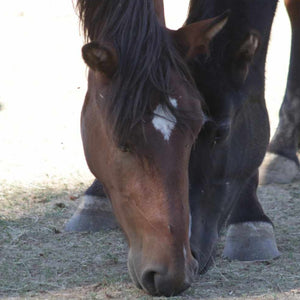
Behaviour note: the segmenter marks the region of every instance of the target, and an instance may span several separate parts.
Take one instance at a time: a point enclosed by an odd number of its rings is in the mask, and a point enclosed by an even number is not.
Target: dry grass
[[[71,187],[63,186],[47,186],[28,189],[18,186],[6,186],[0,197],[2,207],[0,222],[1,229],[0,238],[0,297],[7,298],[11,297],[45,299],[151,299],[151,298],[135,288],[131,282],[126,268],[127,247],[122,234],[119,230],[95,233],[63,233],[63,225],[78,205],[78,197],[87,184],[79,182]],[[245,263],[225,260],[220,257],[224,241],[221,239],[215,266],[208,273],[198,278],[191,288],[182,295],[172,299],[217,299],[221,298],[236,299],[300,299],[300,204],[300,186],[298,181],[288,185],[275,185],[259,188],[259,194],[265,209],[276,225],[276,234],[279,248],[283,255],[279,259],[268,262]]]
[[[121,233],[117,231],[92,234],[70,234],[63,232],[63,225],[79,203],[74,200],[70,200],[78,197],[78,193],[86,187],[81,184],[70,189],[66,187],[46,187],[19,192],[21,187],[11,186],[5,190],[0,199],[4,210],[0,220],[1,231],[0,240],[1,247],[0,258],[0,295],[5,296],[25,295],[30,296],[47,292],[95,284],[100,282],[104,285],[110,285],[113,281],[121,283],[126,275],[126,248]],[[123,263],[123,267],[119,264],[119,260]],[[108,268],[110,272],[104,272]]]

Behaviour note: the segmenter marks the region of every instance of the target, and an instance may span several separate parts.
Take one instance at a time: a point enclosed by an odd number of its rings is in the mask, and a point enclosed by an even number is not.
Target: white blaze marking
[[[154,116],[152,122],[154,126],[154,128],[161,132],[164,138],[167,142],[170,138],[172,132],[176,124],[176,119],[172,113],[171,113],[167,107],[163,107],[162,105],[158,105],[154,111]],[[172,98],[170,98],[171,105],[175,108],[177,108],[177,100]]]
[[[169,98],[169,99],[171,103],[174,108],[177,108],[178,104],[176,99],[174,98]]]

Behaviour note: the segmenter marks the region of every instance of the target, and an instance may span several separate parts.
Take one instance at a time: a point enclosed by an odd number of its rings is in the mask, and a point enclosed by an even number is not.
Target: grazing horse
[[[129,245],[128,264],[130,276],[136,285],[153,295],[171,295],[180,293],[190,285],[198,269],[198,262],[192,254],[189,241],[191,224],[189,204],[189,185],[188,170],[191,151],[201,129],[206,120],[203,110],[203,98],[196,87],[187,67],[186,60],[206,53],[210,41],[223,27],[227,21],[227,13],[222,15],[189,25],[177,31],[170,31],[161,25],[162,19],[158,20],[152,0],[104,0],[98,1],[78,0],[79,15],[89,42],[82,49],[83,58],[89,67],[88,87],[81,117],[81,130],[86,160],[91,171],[103,185],[106,194],[110,198],[115,216],[126,236]]]
[[[205,99],[211,121],[206,122],[200,132],[190,159],[190,208],[192,215],[192,223],[191,248],[201,268],[206,270],[209,265],[221,227],[226,223],[228,229],[223,255],[232,259],[247,260],[258,260],[269,259],[279,255],[273,233],[272,223],[263,211],[256,194],[258,182],[258,169],[264,157],[269,141],[269,122],[264,98],[265,68],[266,55],[272,22],[277,4],[277,0],[233,0],[192,0],[186,24],[190,24],[218,14],[226,9],[230,9],[231,13],[227,24],[222,31],[211,43],[209,58],[200,56],[189,62],[189,66],[198,88],[201,92]]]
[[[277,0],[209,0],[191,0],[189,13],[185,26],[176,31],[164,29],[162,13],[157,19],[152,1],[128,1],[107,0],[97,1],[78,0],[78,7],[85,31],[91,42],[83,47],[83,57],[89,68],[88,89],[82,112],[82,135],[87,163],[97,179],[87,192],[90,204],[85,204],[67,225],[66,230],[78,230],[77,224],[86,225],[101,209],[101,205],[95,206],[95,191],[104,198],[104,191],[111,201],[114,214],[125,234],[129,245],[128,266],[131,277],[136,285],[153,295],[174,295],[187,288],[191,283],[196,272],[205,272],[212,263],[220,230],[226,224],[228,228],[224,253],[227,258],[245,260],[265,260],[279,256],[271,221],[264,213],[256,195],[258,180],[258,168],[264,157],[269,141],[269,123],[264,97],[264,75],[266,55],[271,26],[277,4]],[[90,229],[116,226],[116,222],[102,218],[104,212]],[[230,18],[224,11],[231,9]]]
[[[269,183],[273,182],[284,183],[290,182],[299,172],[299,161],[296,154],[300,146],[300,0],[285,0],[285,5],[290,19],[292,31],[290,61],[288,77],[284,99],[280,110],[279,123],[275,134],[270,143],[265,161],[261,168],[261,183]]]

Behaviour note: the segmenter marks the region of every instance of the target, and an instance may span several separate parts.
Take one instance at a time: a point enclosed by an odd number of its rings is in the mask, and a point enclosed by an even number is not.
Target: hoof
[[[117,222],[112,212],[111,204],[109,200],[105,198],[101,198],[94,196],[84,195],[81,203],[72,217],[65,225],[65,231],[72,232],[80,232],[85,231],[92,232],[96,232],[101,230],[114,229],[118,227]]]
[[[279,251],[278,251],[273,229],[273,227],[270,223],[262,222],[247,222],[243,223],[239,223],[230,225],[227,232],[225,247],[223,252],[223,256],[232,260],[249,261],[264,261],[273,259],[281,255]]]
[[[295,162],[283,156],[272,153],[267,152],[263,162],[259,169],[259,183],[263,185],[274,183],[290,183],[299,173],[299,168]]]

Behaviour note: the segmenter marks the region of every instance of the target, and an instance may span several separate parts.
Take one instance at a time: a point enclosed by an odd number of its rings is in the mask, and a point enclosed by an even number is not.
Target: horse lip
[[[133,264],[131,259],[130,258],[129,254],[128,253],[127,266],[129,273],[130,277],[133,282],[139,289],[143,289],[143,288],[139,280],[137,275]]]

